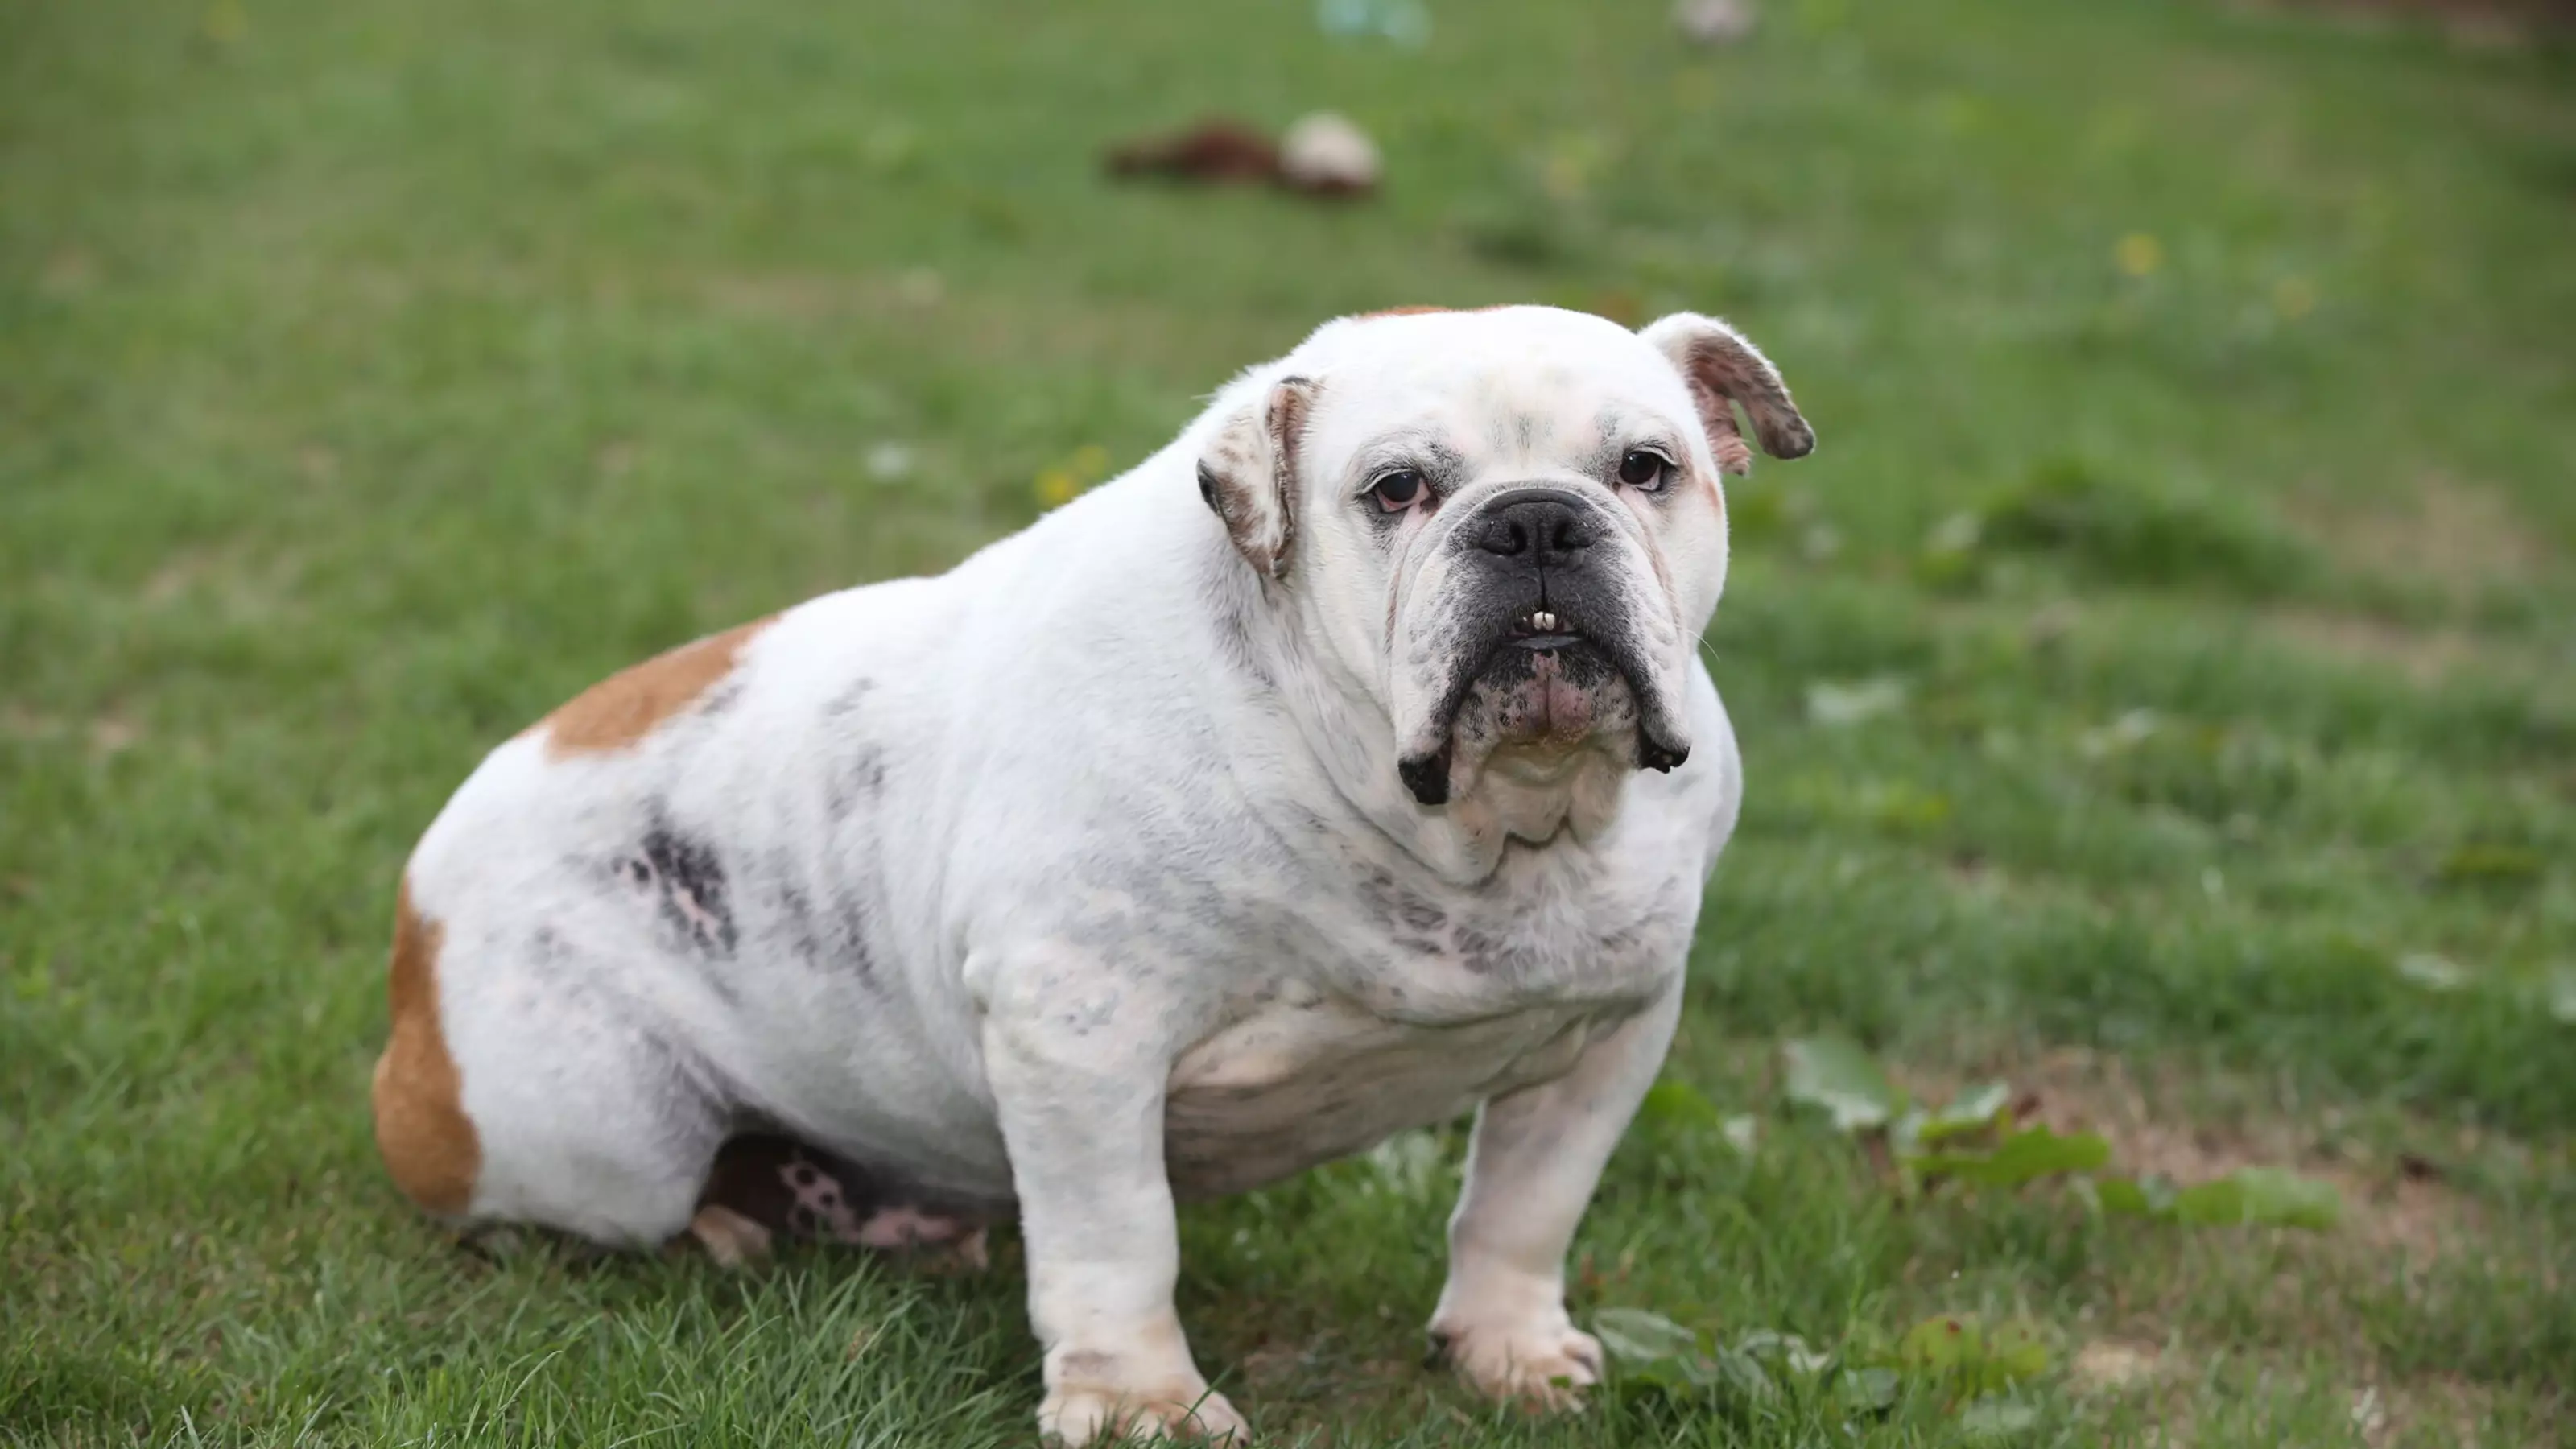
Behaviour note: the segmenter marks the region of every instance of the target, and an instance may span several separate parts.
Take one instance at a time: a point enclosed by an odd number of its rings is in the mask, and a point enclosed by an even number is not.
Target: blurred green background
[[[1871,1414],[1824,1395],[1741,1402],[1613,1394],[1571,1424],[1498,1415],[1417,1365],[1457,1137],[1188,1213],[1183,1309],[1204,1367],[1277,1443],[2562,1443],[2576,1406],[2576,57],[2543,18],[2169,0],[1772,0],[1744,42],[1698,48],[1649,0],[1434,0],[1427,35],[1330,34],[1311,4],[1037,4],[0,0],[0,1435],[28,1442],[1018,1442],[1037,1398],[1011,1254],[981,1281],[924,1278],[825,1252],[740,1280],[693,1261],[463,1253],[409,1213],[375,1167],[364,1110],[393,885],[408,845],[482,751],[595,678],[667,645],[847,583],[940,568],[1158,445],[1228,376],[1347,310],[1540,300],[1639,321],[1682,306],[1728,314],[1780,362],[1824,445],[1731,491],[1739,560],[1710,642],[1752,774],[1746,820],[1709,899],[1673,1079],[1728,1118],[1650,1117],[1620,1154],[1583,1240],[1575,1308],[1644,1307],[1720,1337],[1782,1329],[1858,1360],[1926,1313],[2020,1320],[2049,1347],[2002,1428],[1932,1383]],[[2104,1132],[2123,1165],[2183,1177],[2278,1164],[2337,1186],[2335,1229],[2188,1229],[2102,1217],[2062,1190],[1893,1197],[1867,1153],[1781,1100],[1773,1044],[1818,1029],[1854,1034],[1922,1093],[2000,1076],[2047,1118]],[[1384,151],[1383,194],[1355,204],[1105,179],[1106,146],[1224,112],[1272,129],[1317,108],[1351,116]]]

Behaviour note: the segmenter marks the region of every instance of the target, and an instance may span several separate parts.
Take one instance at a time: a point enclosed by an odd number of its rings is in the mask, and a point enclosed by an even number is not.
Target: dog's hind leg
[[[724,1132],[728,1110],[697,1061],[653,1028],[640,1007],[603,989],[598,978],[565,971],[566,945],[550,938],[523,943],[416,912],[407,893],[399,911],[392,972],[393,1033],[375,1076],[374,1102],[378,1145],[399,1187],[426,1211],[458,1226],[529,1223],[615,1247],[655,1247],[686,1229]]]

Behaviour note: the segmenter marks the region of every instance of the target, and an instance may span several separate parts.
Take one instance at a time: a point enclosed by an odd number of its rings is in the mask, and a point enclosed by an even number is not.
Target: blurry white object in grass
[[[1744,40],[1755,27],[1758,15],[1750,0],[1679,0],[1674,9],[1674,22],[1690,39],[1702,44],[1728,44]]]
[[[1807,716],[1813,723],[1831,727],[1850,726],[1904,709],[1910,691],[1906,680],[1893,676],[1883,676],[1849,682],[1822,680],[1811,682],[1806,689]]]
[[[881,482],[892,482],[907,478],[913,471],[917,460],[914,451],[909,445],[899,442],[889,441],[877,444],[869,449],[865,456],[864,466],[871,478]]]
[[[2403,955],[2396,964],[2396,969],[2403,978],[2426,989],[2439,992],[2459,991],[2468,984],[2468,973],[2457,964],[2439,955],[2418,952]]]
[[[1318,112],[1302,117],[1289,127],[1282,141],[1280,152],[1281,175],[1289,184],[1302,190],[1324,193],[1364,193],[1376,189],[1383,171],[1378,150],[1366,133],[1346,118],[1331,112]]]
[[[1422,0],[1319,0],[1317,22],[1327,34],[1345,38],[1378,37],[1407,48],[1419,48],[1429,41],[1432,30],[1432,15]]]

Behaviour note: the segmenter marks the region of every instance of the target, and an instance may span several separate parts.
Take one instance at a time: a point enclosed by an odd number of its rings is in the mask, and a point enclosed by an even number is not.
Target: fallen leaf
[[[2245,1168],[2226,1177],[2180,1190],[2174,1197],[2170,1210],[2175,1220],[2194,1225],[2262,1225],[2328,1230],[2340,1222],[2340,1196],[2331,1184],[2277,1168]]]
[[[1995,1126],[2011,1102],[2011,1090],[2008,1084],[1997,1081],[1969,1088],[1947,1106],[1924,1117],[1915,1128],[1916,1139],[1927,1145],[1982,1131]]]
[[[1962,1433],[1975,1442],[1993,1442],[2015,1437],[2033,1428],[2040,1418],[2037,1409],[2030,1405],[2007,1400],[1986,1400],[1970,1404],[1961,1414],[1959,1424]]]
[[[2109,1164],[2110,1150],[2107,1141],[2095,1133],[2078,1133],[2059,1136],[2043,1125],[2008,1135],[1989,1153],[1935,1153],[1916,1158],[1911,1166],[1924,1177],[1946,1176],[1987,1186],[2016,1187],[2049,1176],[2097,1171]]]
[[[1795,1102],[1824,1109],[1838,1131],[1856,1132],[1885,1126],[1908,1105],[1905,1095],[1891,1083],[1879,1065],[1866,1051],[1846,1038],[1823,1036],[1791,1040],[1784,1045],[1787,1096]]]
[[[1659,1361],[1695,1358],[1703,1351],[1698,1334],[1666,1317],[1644,1309],[1613,1307],[1596,1311],[1592,1326],[1606,1353],[1615,1362],[1631,1365],[1651,1364]]]
[[[1720,1122],[1721,1114],[1713,1102],[1689,1083],[1668,1077],[1657,1081],[1640,1104],[1639,1115],[1651,1123],[1678,1126],[1701,1126]]]

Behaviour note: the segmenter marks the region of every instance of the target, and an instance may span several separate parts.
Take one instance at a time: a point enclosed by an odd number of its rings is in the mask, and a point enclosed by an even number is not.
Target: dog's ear
[[[1283,578],[1294,533],[1300,447],[1317,384],[1309,379],[1291,376],[1274,383],[1258,401],[1227,420],[1210,442],[1196,469],[1201,496],[1224,524],[1237,550],[1264,577]]]
[[[1752,456],[1729,403],[1742,406],[1764,451],[1779,459],[1805,457],[1815,447],[1815,433],[1796,407],[1777,370],[1750,341],[1721,320],[1694,313],[1675,313],[1650,324],[1639,334],[1669,358],[1688,384],[1720,470],[1736,474],[1749,473]]]

